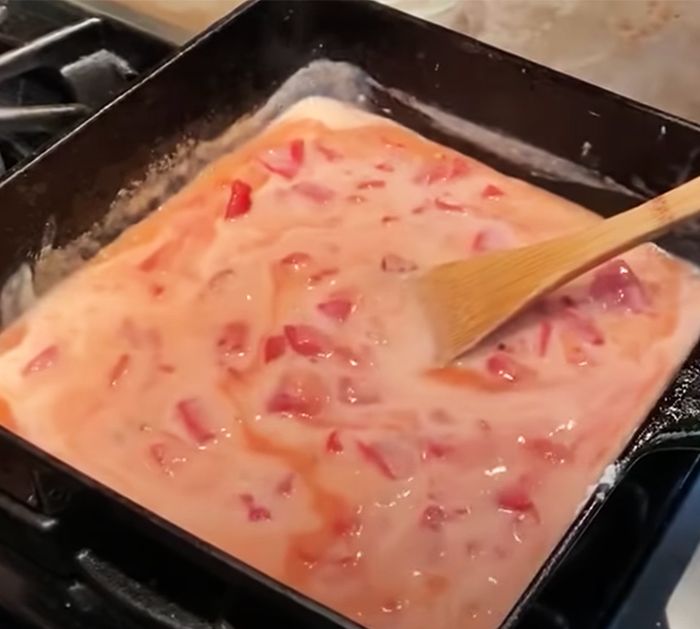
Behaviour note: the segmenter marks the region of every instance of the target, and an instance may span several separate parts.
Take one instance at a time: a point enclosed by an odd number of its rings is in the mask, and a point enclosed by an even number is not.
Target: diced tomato
[[[398,222],[400,221],[400,218],[396,216],[387,215],[382,217],[381,222],[381,223],[386,225],[387,224]]]
[[[249,336],[249,325],[243,321],[233,321],[224,325],[217,339],[216,343],[217,349],[222,356],[229,356],[234,354],[241,355],[245,352]]]
[[[418,265],[413,261],[396,254],[390,253],[384,256],[381,261],[381,268],[383,271],[395,273],[406,273],[414,271],[418,269]]]
[[[440,425],[453,425],[456,423],[456,419],[453,414],[449,412],[443,408],[435,408],[430,411],[428,415],[429,419],[433,422]]]
[[[465,212],[466,208],[463,204],[443,197],[439,197],[434,200],[434,203],[437,208],[443,211],[454,212]]]
[[[375,165],[375,169],[379,170],[383,172],[392,172],[395,170],[394,166],[387,162],[381,162]]]
[[[280,262],[282,265],[291,267],[295,270],[308,266],[312,259],[308,253],[302,252],[292,252],[282,258]]]
[[[118,385],[121,379],[125,376],[128,371],[130,363],[130,358],[129,354],[122,354],[117,360],[110,372],[109,379],[110,386],[114,387]]]
[[[501,198],[504,194],[503,190],[497,186],[491,184],[487,184],[483,189],[481,193],[481,197],[485,199],[490,199],[492,200]]]
[[[322,302],[317,305],[317,309],[328,318],[333,319],[341,323],[346,321],[349,316],[355,309],[355,305],[350,300],[338,298]]]
[[[547,354],[552,334],[552,325],[550,321],[545,320],[540,322],[538,337],[538,342],[537,349],[539,356],[543,357]]]
[[[574,333],[571,329],[564,329],[560,334],[560,340],[566,362],[572,365],[583,366],[588,365],[590,358],[588,354],[582,346],[582,342],[579,336]]]
[[[149,291],[153,297],[157,297],[161,296],[164,292],[166,288],[161,284],[155,283],[149,285]]]
[[[527,490],[520,483],[502,488],[497,494],[497,504],[499,509],[520,514],[534,511],[535,507]]]
[[[326,440],[326,451],[330,453],[337,454],[342,453],[344,449],[343,445],[340,439],[339,430],[333,430],[328,436]]]
[[[137,268],[144,273],[149,273],[161,266],[166,259],[176,250],[179,245],[179,243],[173,240],[171,240],[158,247],[137,264]]]
[[[150,446],[149,449],[151,456],[158,466],[165,467],[166,461],[166,456],[165,445],[162,443],[155,443]]]
[[[252,189],[250,185],[240,180],[235,180],[231,183],[230,190],[230,194],[225,211],[224,216],[225,220],[231,220],[236,218],[249,212],[252,206],[252,199],[251,197]]]
[[[450,181],[464,176],[469,173],[470,168],[467,162],[461,157],[444,157],[444,156],[426,165],[417,175],[415,179],[417,183],[421,183],[429,185],[437,183]]]
[[[271,519],[271,514],[268,508],[256,504],[254,497],[250,494],[241,494],[240,497],[241,501],[247,508],[249,521],[254,522],[266,521]]]
[[[21,373],[26,377],[45,370],[53,366],[59,358],[59,349],[57,345],[50,345],[41,351],[24,366]]]
[[[271,172],[278,174],[287,179],[293,179],[298,173],[302,166],[304,159],[304,141],[300,139],[295,139],[285,145],[273,148],[267,151],[259,158],[264,167]]]
[[[193,439],[195,443],[201,446],[211,441],[216,437],[216,433],[207,424],[207,418],[201,401],[197,398],[189,398],[179,401],[176,405],[176,416],[181,422],[189,436]]]
[[[347,376],[342,376],[339,382],[338,389],[339,400],[345,404],[354,405],[364,405],[379,403],[380,397],[378,389],[365,380],[361,380]]]
[[[484,433],[488,434],[492,432],[493,428],[490,422],[489,421],[482,418],[481,418],[477,420],[477,425],[480,431]]]
[[[444,443],[432,440],[428,440],[425,444],[423,449],[422,456],[422,460],[442,459],[446,458],[450,453],[454,451],[454,447]]]
[[[212,292],[215,293],[223,289],[229,281],[236,277],[236,273],[231,269],[223,269],[218,271],[211,276],[207,283],[207,289]]]
[[[532,453],[539,458],[551,463],[558,464],[571,460],[572,453],[570,448],[564,444],[556,442],[549,438],[544,437],[540,438],[527,438],[524,445],[526,450]]]
[[[502,229],[494,228],[481,229],[475,236],[472,245],[472,251],[480,253],[491,251],[503,250],[507,248],[512,244],[510,239],[506,235]]]
[[[283,478],[279,481],[276,487],[276,492],[283,496],[288,496],[292,494],[295,475],[294,473],[289,473]]]
[[[280,357],[285,353],[286,347],[286,341],[284,336],[280,335],[274,335],[269,337],[265,340],[263,353],[264,355],[264,362],[269,363]]]
[[[152,462],[164,473],[168,476],[174,476],[177,468],[185,464],[188,459],[188,447],[180,438],[168,433],[161,433],[157,441],[151,444],[148,448],[148,455]]]
[[[606,308],[622,307],[637,313],[643,311],[648,307],[649,301],[647,294],[640,280],[624,260],[618,259],[605,264],[595,272],[589,291],[592,298]]]
[[[346,346],[336,346],[334,349],[334,357],[340,361],[344,365],[352,367],[364,367],[371,363],[371,357],[368,348],[362,348],[363,352],[358,352]]]
[[[319,415],[326,407],[329,401],[328,391],[321,377],[312,371],[300,370],[283,375],[267,404],[267,412],[313,417]]]
[[[386,182],[383,180],[366,180],[358,183],[357,188],[361,190],[372,189],[377,189],[386,187]]]
[[[440,531],[448,518],[446,511],[442,506],[435,504],[431,504],[426,507],[422,513],[420,522],[422,527],[423,527],[436,532]]]
[[[334,198],[336,194],[334,190],[321,184],[309,181],[300,182],[292,186],[292,190],[297,193],[318,204],[325,204]]]
[[[300,355],[310,357],[324,357],[329,356],[332,352],[332,346],[330,338],[324,333],[318,329],[309,325],[300,324],[298,325],[287,325],[283,327],[284,334],[292,350]]]
[[[566,322],[568,328],[582,341],[590,345],[603,345],[605,341],[602,331],[597,327],[592,319],[585,316],[573,308],[565,308],[562,314]]]
[[[325,268],[327,269],[322,269],[315,273],[309,276],[308,281],[309,286],[315,286],[319,284],[324,280],[332,277],[338,274],[339,270],[336,268]]]
[[[488,358],[486,366],[489,373],[502,379],[509,382],[515,382],[532,376],[534,373],[532,369],[524,365],[512,357],[502,352],[497,352]]]
[[[375,445],[366,443],[359,440],[355,442],[357,447],[364,459],[370,463],[384,476],[389,479],[394,480],[398,478],[378,447]]]
[[[342,154],[334,149],[331,148],[325,145],[320,142],[316,142],[315,146],[318,151],[327,161],[332,162],[339,161],[337,160],[342,159]]]
[[[402,149],[407,148],[405,144],[393,138],[387,137],[381,137],[380,139],[383,144],[388,147],[396,149]]]

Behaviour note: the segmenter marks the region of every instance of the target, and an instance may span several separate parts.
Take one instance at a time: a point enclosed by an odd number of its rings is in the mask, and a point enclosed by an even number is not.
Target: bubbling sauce
[[[574,519],[579,505],[662,391],[697,336],[700,285],[693,269],[651,245],[641,246],[552,294],[460,362],[444,368],[433,364],[433,343],[406,281],[431,265],[557,236],[600,219],[579,207],[426,140],[393,123],[330,100],[308,99],[298,104],[248,144],[216,161],[188,186],[51,291],[0,336],[0,420],[9,429],[199,537],[371,628],[496,628]]]

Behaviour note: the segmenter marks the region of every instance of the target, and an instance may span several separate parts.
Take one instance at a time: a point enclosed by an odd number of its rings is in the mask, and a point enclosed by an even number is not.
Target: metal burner
[[[30,2],[23,0],[6,0],[0,7],[0,175],[32,155],[40,148],[113,97],[133,79],[168,53],[169,46],[147,35],[105,18],[94,17],[68,4],[49,0]]]

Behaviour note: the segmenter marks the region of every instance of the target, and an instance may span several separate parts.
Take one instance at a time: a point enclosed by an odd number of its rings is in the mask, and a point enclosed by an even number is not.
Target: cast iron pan
[[[425,135],[606,215],[625,209],[643,197],[659,193],[700,173],[700,128],[521,59],[367,1],[258,0],[233,12],[103,109],[4,180],[0,187],[0,272],[6,276],[38,252],[47,222],[54,217],[58,244],[67,244],[106,214],[119,191],[144,175],[151,164],[170,154],[185,137],[214,138],[242,114],[260,107],[284,80],[317,58],[348,62],[370,74],[378,84],[398,91],[375,88],[368,93],[369,108],[388,108],[393,118]],[[16,521],[0,526],[0,540],[33,548],[34,560],[62,574],[77,575],[97,591],[132,610],[138,627],[157,621],[174,628],[239,626],[350,627],[352,623],[163,521],[5,431],[0,431],[0,489],[17,502]],[[665,394],[618,460],[618,478],[640,457],[659,448],[694,448],[700,446],[700,351],[697,347]],[[601,187],[554,178],[528,166],[493,154],[488,147],[445,131],[399,97],[402,92],[458,117],[504,133],[614,180],[619,185]],[[515,628],[520,611],[592,518],[601,501],[590,501],[504,625]],[[686,227],[661,243],[675,253],[700,263],[700,231]],[[166,595],[189,601],[184,609],[165,602]],[[130,577],[157,584],[156,591],[136,585]],[[169,192],[186,182],[185,176],[173,179]]]

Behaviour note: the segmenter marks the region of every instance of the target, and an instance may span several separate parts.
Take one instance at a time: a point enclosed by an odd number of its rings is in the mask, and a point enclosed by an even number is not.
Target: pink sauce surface
[[[459,363],[442,369],[433,364],[433,342],[406,280],[430,265],[551,237],[600,219],[579,207],[430,142],[390,122],[330,101],[311,99],[298,104],[260,136],[210,166],[195,181],[46,296],[27,315],[0,336],[0,419],[6,427],[185,529],[369,627],[405,629],[497,628],[570,524],[589,491],[649,410],[697,337],[700,285],[693,269],[652,246],[642,246],[554,293]]]

